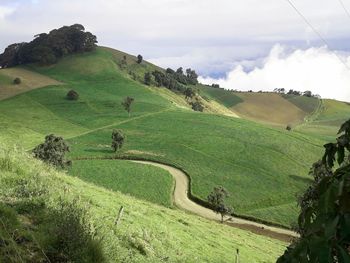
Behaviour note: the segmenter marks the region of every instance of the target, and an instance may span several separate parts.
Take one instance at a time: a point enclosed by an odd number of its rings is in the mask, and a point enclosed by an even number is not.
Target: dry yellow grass
[[[35,89],[51,85],[59,85],[63,83],[57,81],[53,79],[35,72],[21,68],[8,68],[6,69],[1,69],[0,74],[6,78],[12,80],[18,77],[21,79],[21,84],[15,86],[12,82],[3,84],[2,85],[0,81],[0,100],[6,99],[25,92]]]
[[[253,120],[266,123],[281,125],[285,125],[289,124],[294,125],[303,122],[304,117],[308,114],[287,100],[283,98],[278,94],[274,93],[237,93],[236,95],[243,99],[245,101],[232,107],[232,110],[240,116]]]

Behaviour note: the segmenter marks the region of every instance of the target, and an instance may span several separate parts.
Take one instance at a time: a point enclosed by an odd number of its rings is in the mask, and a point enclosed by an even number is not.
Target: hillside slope
[[[51,241],[55,232],[46,232],[55,230],[50,225],[48,212],[59,210],[63,202],[69,203],[74,202],[76,206],[82,207],[87,211],[88,219],[85,223],[89,224],[94,234],[94,239],[100,244],[105,262],[232,262],[235,256],[234,251],[239,248],[241,262],[275,262],[278,255],[282,254],[285,247],[283,243],[237,229],[199,218],[183,212],[162,207],[93,185],[50,168],[20,151],[7,148],[2,145],[0,149],[0,221],[0,238],[3,242],[0,248],[0,261],[12,263],[17,262],[40,262],[48,259],[54,263],[53,252],[60,247],[53,247]],[[117,227],[114,223],[120,206],[124,206],[125,211],[120,223]],[[73,231],[72,225],[68,225],[66,231]]]
[[[296,220],[297,210],[295,196],[306,188],[309,181],[307,176],[310,165],[319,158],[322,151],[323,140],[296,132],[291,133],[281,129],[276,129],[247,120],[228,117],[221,114],[209,114],[195,112],[186,107],[184,98],[164,88],[148,87],[133,79],[129,73],[119,67],[113,52],[104,48],[99,48],[94,52],[65,57],[56,64],[48,67],[33,65],[26,67],[36,72],[66,84],[65,85],[49,86],[31,91],[0,102],[1,132],[0,140],[21,144],[28,150],[42,141],[45,135],[54,133],[68,139],[71,146],[70,158],[77,159],[106,157],[110,158],[125,157],[140,158],[164,162],[184,169],[191,177],[191,185],[194,196],[205,200],[215,185],[223,185],[232,193],[228,201],[237,213],[251,216],[288,226]],[[112,130],[117,128],[123,130],[127,137],[125,146],[116,155],[110,148]],[[121,102],[127,95],[135,98],[130,118],[122,107]],[[107,173],[111,179],[114,169],[109,168],[95,174],[94,183],[103,186],[107,183],[101,179]],[[70,101],[64,98],[69,89],[75,89],[80,94],[79,101]],[[130,62],[134,72],[146,66]],[[94,169],[95,162],[88,162],[81,169]],[[133,194],[132,190],[126,188],[124,192]]]
[[[319,99],[311,97],[288,95],[284,94],[256,92],[237,92],[225,90],[221,88],[215,88],[203,85],[198,85],[200,92],[203,96],[216,101],[222,104],[241,117],[261,123],[274,126],[279,126],[284,128],[288,125],[295,126],[304,122],[306,117],[314,113],[319,106]]]

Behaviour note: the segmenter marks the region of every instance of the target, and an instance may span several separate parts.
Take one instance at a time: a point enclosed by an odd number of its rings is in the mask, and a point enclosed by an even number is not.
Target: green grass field
[[[153,87],[149,88],[132,79],[116,65],[116,55],[106,48],[98,48],[96,52],[65,57],[58,64],[48,67],[27,66],[27,68],[60,81],[65,85],[44,87],[0,102],[1,134],[0,140],[19,144],[28,149],[43,141],[45,135],[52,133],[62,136],[69,141],[71,148],[70,158],[114,156],[110,148],[111,140],[111,133],[114,128],[120,128],[127,134],[127,140],[125,146],[119,155],[141,157],[173,164],[186,170],[192,179],[193,194],[204,199],[215,185],[224,185],[232,194],[229,201],[237,213],[248,215],[280,224],[289,225],[296,220],[297,212],[295,196],[306,188],[309,180],[307,176],[310,165],[321,157],[323,140],[298,132],[287,132],[283,129],[276,129],[246,120],[219,115],[198,113],[178,107],[172,100],[172,96],[166,95],[163,89]],[[73,174],[78,174],[87,181],[104,186],[112,180],[114,166],[101,168],[96,162],[87,162],[84,166],[78,162]],[[136,194],[130,187],[115,186],[114,190],[126,192],[151,201],[157,198],[157,193],[151,196],[148,189],[140,188],[141,192]],[[125,96],[133,96],[135,100],[130,119],[120,104]],[[169,181],[158,181],[163,188],[162,197],[157,203],[167,204]],[[80,95],[79,101],[69,101],[64,98],[69,89],[77,90]],[[142,72],[144,66],[133,63],[132,68],[138,72]],[[129,181],[134,182],[140,177],[131,177]],[[149,184],[147,177],[143,183]],[[87,173],[91,170],[96,173]]]
[[[42,262],[52,255],[53,248],[50,242],[56,237],[49,234],[48,229],[55,229],[50,223],[49,211],[59,210],[62,202],[74,203],[75,206],[82,207],[87,211],[88,220],[84,224],[89,224],[94,234],[94,238],[99,243],[106,262],[233,262],[235,257],[234,251],[239,248],[241,262],[275,262],[278,256],[282,254],[286,244],[281,242],[197,217],[178,210],[171,209],[115,192],[106,189],[54,170],[20,151],[7,148],[2,145],[0,149],[0,238],[2,242],[0,248],[0,262]],[[125,208],[121,223],[117,227],[114,223],[118,211],[121,206]],[[64,232],[69,233],[72,229],[72,225],[68,225]],[[50,262],[55,262],[53,257]]]
[[[215,100],[228,108],[230,108],[242,102],[244,101],[239,97],[235,95],[232,91],[223,90],[223,89],[214,88],[203,85],[198,85],[199,91],[202,96],[207,98],[210,99]]]
[[[81,161],[74,161],[74,164],[70,170],[69,173],[84,180],[113,191],[117,191],[137,197],[137,198],[145,200],[168,207],[173,207],[172,200],[173,180],[171,175],[165,171],[148,165],[136,164],[130,162],[118,160],[83,160]]]

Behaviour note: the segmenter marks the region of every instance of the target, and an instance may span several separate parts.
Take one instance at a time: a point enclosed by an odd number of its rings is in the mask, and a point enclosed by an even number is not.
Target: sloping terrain
[[[62,136],[69,141],[71,148],[70,157],[76,159],[107,157],[133,157],[165,162],[184,169],[191,177],[191,185],[193,193],[198,198],[205,199],[215,186],[222,185],[228,189],[231,195],[228,201],[238,214],[247,215],[288,226],[296,220],[297,210],[295,195],[307,188],[309,167],[322,153],[323,140],[296,132],[291,133],[280,129],[276,129],[247,120],[228,117],[221,114],[210,114],[194,112],[180,103],[184,98],[163,88],[145,86],[138,81],[133,80],[132,75],[119,67],[114,53],[104,48],[99,48],[94,52],[65,57],[53,66],[47,67],[31,65],[29,69],[66,84],[34,90],[0,102],[2,140],[23,145],[26,149],[30,149],[42,141],[45,135],[52,133]],[[113,168],[95,169],[95,162],[89,162],[74,173],[83,174],[83,170],[96,169],[95,179],[87,173],[85,179],[101,186],[106,186],[105,174],[112,178]],[[124,147],[116,155],[110,148],[112,129],[122,129],[127,138]],[[120,103],[127,95],[135,98],[130,118]],[[78,101],[69,101],[65,97],[69,89],[75,89],[80,95]],[[145,65],[132,62],[128,62],[136,73]],[[148,189],[139,188],[145,191],[138,196],[147,196]],[[125,188],[124,192],[136,195],[131,189]],[[295,105],[280,97],[288,106]],[[168,190],[168,184],[164,182],[163,188]],[[133,176],[130,181],[136,181]]]
[[[265,123],[276,124],[287,126],[288,124],[293,125],[302,122],[306,114],[304,111],[292,103],[286,100],[278,94],[274,93],[240,93],[235,94],[243,100],[243,102],[236,105],[231,108],[239,115],[252,120]]]
[[[31,90],[47,86],[63,84],[53,79],[26,69],[17,67],[18,68],[12,68],[0,69],[0,100],[2,100]],[[13,80],[16,78],[21,78],[21,83],[17,85],[13,84]]]
[[[308,134],[312,134],[321,138],[325,138],[326,141],[332,140],[337,133],[340,125],[350,118],[350,103],[343,102],[327,99],[323,99],[321,104],[317,110],[304,124],[299,126],[297,130],[304,132]]]
[[[55,262],[53,251],[61,248],[51,242],[56,237],[48,232],[54,230],[48,223],[50,216],[47,212],[59,210],[63,203],[71,203],[86,210],[88,217],[84,223],[89,225],[97,243],[94,248],[95,258],[99,254],[97,248],[101,247],[105,262],[233,262],[235,258],[235,250],[239,249],[241,262],[274,262],[285,248],[285,243],[203,219],[193,215],[177,210],[170,209],[102,188],[56,171],[20,151],[7,148],[2,145],[0,149],[0,242],[0,262]],[[119,225],[114,225],[120,206],[124,206],[124,212]],[[71,223],[66,225],[63,234],[76,230]],[[74,242],[74,240],[66,240],[65,242]]]

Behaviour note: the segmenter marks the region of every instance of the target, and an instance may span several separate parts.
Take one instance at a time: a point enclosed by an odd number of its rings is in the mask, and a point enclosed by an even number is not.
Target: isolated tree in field
[[[130,118],[131,106],[134,101],[134,98],[127,96],[129,97],[127,97],[122,101],[122,105],[127,112]]]
[[[62,137],[58,137],[52,134],[45,136],[45,142],[35,147],[33,151],[34,155],[34,157],[40,159],[45,162],[55,166],[63,168],[68,165],[71,165],[71,161],[69,161],[65,160],[65,154],[69,151],[69,147]]]
[[[17,77],[17,78],[14,79],[13,82],[15,85],[19,85],[21,83],[21,79]]]
[[[350,152],[350,119],[341,126],[336,143],[329,143],[324,145],[325,151],[323,158],[312,166],[310,173],[313,177],[314,181],[298,201],[301,210],[298,220],[298,225],[297,230],[301,236],[288,247],[283,256],[278,259],[278,263],[308,262],[341,263],[346,263],[350,262],[350,160],[349,156]],[[335,170],[335,160],[338,163]]]
[[[143,59],[142,55],[138,55],[137,58],[137,62],[138,64],[142,63]]]
[[[223,224],[224,216],[229,214],[233,211],[230,207],[225,204],[225,200],[229,195],[228,191],[223,187],[221,186],[216,186],[218,187],[214,187],[213,191],[208,195],[207,199],[210,205],[215,212],[221,215],[221,221]]]
[[[149,86],[150,85],[151,85],[152,78],[152,74],[149,72],[147,72],[146,74],[145,72],[144,79],[145,84]]]
[[[290,124],[289,123],[286,127],[287,132],[288,131],[291,131],[292,129],[292,128]]]
[[[79,95],[75,90],[71,90],[67,93],[66,98],[69,100],[77,100],[79,99]]]
[[[115,153],[117,150],[122,148],[123,144],[124,144],[125,138],[124,134],[119,130],[113,130],[112,135],[112,144],[111,146]]]

